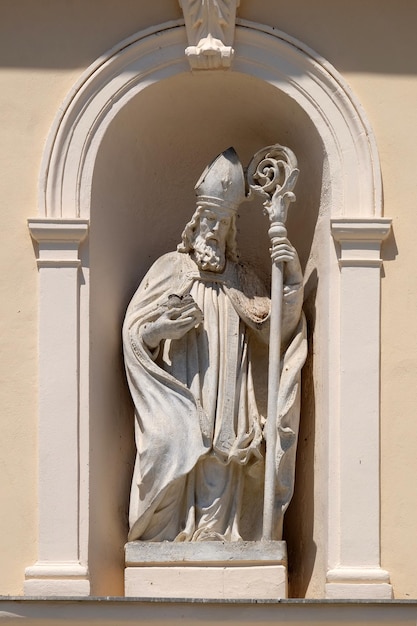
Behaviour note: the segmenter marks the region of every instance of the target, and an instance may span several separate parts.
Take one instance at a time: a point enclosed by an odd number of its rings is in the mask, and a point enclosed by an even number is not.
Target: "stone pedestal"
[[[287,564],[286,543],[282,541],[248,542],[213,542],[179,543],[164,542],[158,543],[134,541],[126,544],[125,549],[126,568],[125,573],[125,596],[144,598],[187,598],[210,599],[277,599],[287,598]]]

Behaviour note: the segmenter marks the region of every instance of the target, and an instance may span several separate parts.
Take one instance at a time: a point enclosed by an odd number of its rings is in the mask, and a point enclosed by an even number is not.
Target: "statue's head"
[[[185,228],[182,234],[182,241],[178,248],[179,252],[192,252],[201,269],[219,272],[224,269],[226,258],[237,261],[236,232],[236,213],[239,206],[245,198],[245,182],[243,168],[234,149],[230,148],[217,156],[214,160],[203,172],[195,187],[197,198],[197,208],[192,218]]]

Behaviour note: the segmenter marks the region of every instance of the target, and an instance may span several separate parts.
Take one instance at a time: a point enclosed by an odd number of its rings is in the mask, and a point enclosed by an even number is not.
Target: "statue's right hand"
[[[201,310],[196,303],[193,301],[180,307],[170,308],[163,308],[160,316],[155,320],[144,325],[142,332],[143,339],[148,347],[152,349],[156,348],[163,340],[168,339],[174,340],[182,338],[189,331],[200,324],[204,318]]]

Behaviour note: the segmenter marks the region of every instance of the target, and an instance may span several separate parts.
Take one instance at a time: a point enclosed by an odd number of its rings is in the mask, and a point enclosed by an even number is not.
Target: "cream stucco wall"
[[[21,594],[25,567],[36,559],[37,387],[37,268],[25,220],[36,215],[38,173],[46,136],[61,103],[83,70],[95,59],[125,37],[148,26],[182,17],[176,0],[152,2],[129,0],[1,0],[0,45],[0,126],[3,134],[0,149],[0,212],[3,227],[1,299],[2,305],[1,327],[2,357],[0,365],[2,430],[0,442],[0,556],[0,594]],[[344,76],[363,105],[374,130],[380,152],[384,185],[385,215],[394,219],[394,235],[384,246],[385,276],[383,280],[382,325],[382,565],[390,571],[396,598],[417,598],[414,564],[417,553],[417,500],[413,491],[417,465],[414,444],[417,438],[416,403],[417,344],[413,322],[417,305],[417,271],[413,262],[414,209],[417,162],[414,133],[417,92],[417,44],[413,30],[417,9],[407,0],[388,1],[378,0],[296,0],[292,3],[274,0],[241,0],[239,17],[275,26],[299,39],[324,56]],[[307,595],[320,596],[319,566],[311,564],[313,575]],[[320,529],[313,530],[316,543],[320,541]]]

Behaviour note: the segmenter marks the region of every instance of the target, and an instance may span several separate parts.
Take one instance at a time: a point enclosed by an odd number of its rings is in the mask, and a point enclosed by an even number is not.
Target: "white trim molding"
[[[88,220],[56,220],[46,219],[29,219],[28,224],[31,235],[38,247],[39,287],[39,425],[38,434],[39,456],[38,487],[39,498],[38,511],[38,562],[25,570],[25,595],[88,595],[90,590],[86,561],[81,554],[79,531],[80,517],[79,485],[80,481],[79,428],[79,275],[80,271],[79,246],[87,236]]]
[[[388,597],[388,574],[380,570],[379,523],[379,456],[380,246],[389,229],[389,220],[382,219],[382,190],[379,160],[373,133],[362,108],[338,72],[316,53],[278,30],[236,19],[233,61],[230,70],[262,81],[303,111],[323,145],[325,180],[320,210],[321,264],[319,312],[314,336],[320,348],[315,357],[319,381],[315,392],[316,418],[320,422],[329,460],[320,485],[321,497],[327,492],[325,545],[319,548],[328,555],[327,594],[332,597]],[[107,130],[126,105],[154,83],[191,71],[185,53],[187,34],[182,20],[143,31],[124,41],[94,63],[81,77],[59,110],[46,145],[40,174],[38,217],[29,221],[29,229],[39,245],[40,301],[39,468],[39,563],[27,569],[26,593],[44,593],[47,580],[47,592],[71,595],[88,593],[89,531],[89,404],[89,275],[78,249],[88,230],[94,169]],[[329,222],[340,252],[335,254]],[[84,391],[80,401],[80,385]]]
[[[392,598],[392,588],[389,582],[389,573],[380,567],[380,332],[380,289],[382,260],[380,254],[381,244],[391,230],[391,219],[333,219],[331,225],[333,236],[339,247],[340,285],[340,317],[339,410],[332,423],[329,435],[329,464],[333,471],[329,472],[329,569],[327,573],[326,596],[330,598]]]

